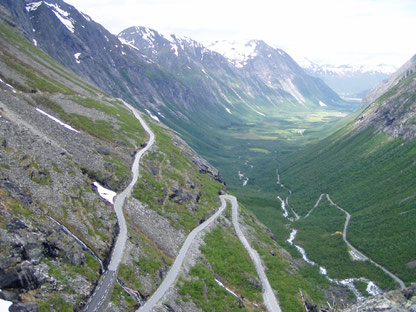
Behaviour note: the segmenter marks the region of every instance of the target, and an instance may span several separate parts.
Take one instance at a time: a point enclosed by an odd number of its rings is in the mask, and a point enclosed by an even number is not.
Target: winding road
[[[269,312],[281,312],[281,310],[277,299],[274,294],[267,277],[259,255],[257,251],[251,247],[240,228],[238,220],[238,205],[236,197],[229,195],[222,195],[221,200],[225,199],[231,202],[232,206],[232,221],[236,232],[238,237],[246,249],[255,266],[257,273],[259,276],[262,284],[263,292],[263,300]]]
[[[207,227],[222,214],[226,207],[226,201],[230,201],[232,208],[232,221],[237,234],[240,240],[248,252],[254,264],[263,286],[263,300],[269,312],[281,312],[280,307],[268,280],[259,255],[254,249],[252,249],[240,228],[238,221],[238,205],[236,197],[229,195],[220,195],[221,205],[216,213],[203,223],[194,229],[187,237],[174,262],[167,275],[159,287],[144,305],[137,310],[137,312],[150,312],[162,298],[166,291],[175,283],[186,255],[196,236]]]
[[[223,200],[221,200],[221,205],[216,213],[203,223],[198,226],[192,230],[186,239],[181,248],[173,264],[167,274],[165,278],[158,288],[151,297],[147,300],[145,304],[136,311],[145,312],[151,311],[163,296],[170,286],[174,284],[179,273],[183,262],[186,256],[187,252],[194,241],[195,237],[215,220],[225,210],[226,206],[226,202]]]
[[[340,207],[335,203],[332,200],[329,195],[322,193],[312,209],[306,214],[304,218],[308,218],[311,213],[318,207],[325,195],[330,204],[345,213],[346,219],[344,226],[343,235],[343,239],[348,247],[356,257],[361,259],[365,261],[369,261],[370,262],[382,270],[387,274],[394,280],[399,284],[401,289],[405,289],[406,287],[403,281],[397,276],[388,270],[383,266],[379,264],[356,249],[347,239],[347,232],[351,216],[347,211]],[[286,187],[281,183],[280,176],[277,169],[276,171],[277,175],[277,184],[281,187],[286,189],[289,191],[289,195],[291,195],[292,191]],[[300,219],[299,218],[292,208],[293,213],[296,215],[296,220]],[[288,206],[288,196],[286,199],[286,203]]]
[[[346,214],[346,220],[344,225],[343,238],[344,241],[351,250],[359,256],[369,261],[382,270],[398,283],[400,285],[401,289],[405,289],[406,287],[404,283],[401,279],[381,265],[375,262],[375,261],[368,257],[363,254],[354,247],[347,239],[347,232],[351,216],[348,212],[334,203],[328,194],[326,194],[326,196],[329,202],[338,209],[342,211]],[[324,195],[323,193],[321,196]]]
[[[117,271],[122,258],[127,238],[127,226],[123,211],[123,206],[125,201],[130,195],[132,190],[138,179],[139,173],[139,162],[144,153],[154,144],[155,138],[154,134],[135,108],[123,101],[124,105],[130,110],[139,121],[149,137],[147,145],[136,153],[131,169],[132,175],[132,180],[125,190],[116,196],[114,204],[114,208],[120,230],[115,243],[112,254],[111,259],[106,272],[102,276],[101,281],[85,307],[84,312],[94,312],[103,307],[102,306],[112,289],[114,282],[117,277]]]
[[[265,273],[259,254],[251,247],[240,228],[238,221],[238,205],[237,200],[234,196],[228,195],[220,195],[221,205],[216,213],[203,223],[190,232],[165,278],[153,295],[137,311],[144,312],[151,311],[161,299],[170,286],[174,285],[185,257],[196,236],[218,218],[227,207],[226,200],[230,201],[232,206],[232,221],[237,234],[240,240],[248,252],[254,264],[263,286],[263,300],[269,312],[282,312]],[[117,277],[117,271],[123,255],[127,238],[127,225],[123,213],[123,206],[125,201],[130,195],[133,188],[137,181],[139,174],[139,162],[143,154],[154,144],[155,140],[154,134],[135,108],[123,101],[124,105],[133,113],[149,136],[148,144],[136,154],[131,170],[132,174],[132,180],[125,190],[116,196],[114,206],[120,231],[117,237],[107,271],[101,277],[100,282],[85,308],[84,312],[93,312],[103,309]]]

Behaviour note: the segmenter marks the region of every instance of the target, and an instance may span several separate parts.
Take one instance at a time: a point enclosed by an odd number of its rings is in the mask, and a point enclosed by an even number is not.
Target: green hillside
[[[322,192],[329,194],[335,203],[346,210],[352,215],[348,233],[348,240],[359,250],[400,277],[408,285],[416,280],[416,272],[414,265],[416,258],[416,230],[415,226],[416,214],[416,169],[415,164],[416,140],[413,139],[412,126],[415,120],[412,114],[415,106],[413,86],[416,79],[413,75],[389,91],[365,111],[356,121],[323,141],[307,148],[283,162],[280,169],[282,182],[294,192],[290,197],[290,204],[300,216],[305,216],[314,205]],[[329,223],[340,211],[334,208],[315,220],[311,218],[306,222],[302,220],[294,226],[299,227],[301,236],[302,231],[308,231],[309,235],[303,237],[305,248],[320,236],[317,225]],[[384,110],[394,113],[394,121],[407,127],[407,131],[401,135],[395,134],[395,123],[388,124],[379,112]],[[314,245],[314,252],[310,257],[319,263],[330,248],[329,244]],[[365,126],[358,126],[360,119],[367,120]],[[383,133],[380,128],[393,134]]]

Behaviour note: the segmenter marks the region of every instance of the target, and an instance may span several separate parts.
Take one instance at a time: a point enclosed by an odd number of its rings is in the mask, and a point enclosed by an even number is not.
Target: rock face
[[[403,290],[391,292],[368,299],[358,304],[352,306],[342,311],[345,312],[357,312],[361,311],[372,312],[378,311],[399,312],[411,312],[416,311],[416,285],[415,285]]]
[[[387,133],[394,138],[400,137],[406,140],[412,139],[416,137],[416,129],[414,104],[416,89],[416,56],[410,60],[390,78],[388,83],[383,83],[368,94],[367,101],[375,100],[374,102],[368,105],[356,121],[355,125],[358,129],[362,129],[371,126],[383,132]],[[384,94],[378,94],[384,90]]]

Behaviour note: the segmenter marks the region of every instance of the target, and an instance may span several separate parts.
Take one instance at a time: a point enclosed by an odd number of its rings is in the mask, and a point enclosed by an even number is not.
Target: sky
[[[333,64],[370,65],[387,64],[399,67],[416,53],[416,41],[413,36],[416,26],[416,0],[235,0],[65,0],[115,34],[131,26],[145,26],[163,33],[189,37],[197,41],[206,42],[221,40],[244,41],[252,39],[260,39],[273,46],[283,49],[298,61],[307,58],[319,64]]]

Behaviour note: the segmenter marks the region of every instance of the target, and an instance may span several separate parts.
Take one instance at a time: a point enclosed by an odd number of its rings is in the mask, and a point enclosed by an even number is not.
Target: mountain
[[[159,286],[191,230],[212,216],[220,204],[218,195],[227,190],[218,171],[186,144],[179,135],[226,169],[226,178],[237,180],[242,195],[257,194],[255,200],[245,199],[239,210],[239,223],[251,246],[258,252],[283,311],[317,310],[333,302],[339,306],[355,302],[357,288],[361,294],[396,288],[396,282],[380,268],[367,261],[352,262],[341,236],[347,215],[333,201],[352,214],[347,238],[365,254],[395,273],[408,285],[413,279],[413,194],[410,186],[415,177],[406,153],[413,154],[411,102],[405,98],[412,89],[411,75],[383,100],[391,102],[373,104],[393,110],[374,117],[371,108],[341,132],[298,154],[288,156],[297,139],[308,142],[323,136],[314,126],[339,118],[352,109],[318,79],[311,78],[285,53],[260,41],[251,41],[242,64],[189,38],[163,35],[144,27],[132,27],[115,36],[63,1],[40,1],[0,0],[12,12],[10,17],[2,10],[0,67],[2,137],[0,165],[2,201],[0,225],[3,250],[0,255],[0,297],[14,302],[15,308],[33,311],[63,311],[84,308],[91,296],[110,260],[115,238],[122,229],[111,204],[100,197],[94,182],[119,193],[128,185],[131,178],[130,167],[137,150],[148,147],[148,136],[120,97],[147,113],[144,117],[157,140],[140,162],[140,176],[124,206],[127,229],[125,250],[109,300],[108,311],[134,310],[145,303]],[[251,259],[237,237],[230,207],[194,240],[176,283],[159,303],[158,308],[170,311],[266,310],[262,299],[262,284]],[[272,231],[261,224],[245,205],[273,226]],[[316,208],[310,219],[302,218],[315,204]],[[272,199],[262,193],[266,188],[273,189]],[[282,216],[286,204],[292,221]],[[399,203],[400,211],[394,210],[391,205]],[[281,166],[276,173],[276,158]],[[316,262],[312,265],[305,253]]]
[[[65,311],[84,310],[95,289],[99,289],[116,253],[114,245],[123,226],[113,204],[114,195],[122,192],[132,179],[130,165],[140,150],[151,147],[140,160],[139,178],[123,207],[127,231],[123,256],[105,300],[108,304],[105,311],[132,311],[143,305],[163,280],[190,231],[209,218],[220,205],[219,195],[226,190],[218,171],[202,158],[175,133],[152,117],[142,116],[155,136],[155,143],[150,147],[148,131],[121,99],[115,98],[77,76],[23,37],[23,32],[4,8],[0,7],[0,123],[2,136],[0,140],[0,243],[0,299],[14,303],[9,311]],[[230,209],[226,209],[195,241],[188,253],[177,283],[171,287],[159,305],[164,310],[221,311],[265,311],[261,282],[249,255],[237,237],[232,221]],[[341,286],[323,284],[325,292],[314,281],[320,278],[319,273],[305,269],[305,263],[294,258],[277,244],[276,237],[245,208],[239,207],[240,226],[249,244],[255,248],[266,267],[271,286],[277,294],[283,311],[303,310],[303,306],[323,306],[336,292],[347,300],[350,294]]]
[[[253,63],[251,71],[242,71],[231,64],[222,56],[205,48],[191,39],[162,36],[154,31],[144,29],[135,33],[135,28],[122,32],[118,38],[93,21],[87,16],[61,0],[51,1],[28,2],[21,0],[2,0],[3,5],[9,8],[16,22],[23,26],[27,38],[35,43],[43,50],[82,77],[104,89],[108,93],[129,101],[143,110],[148,109],[151,113],[164,119],[165,123],[177,130],[183,135],[193,140],[192,144],[198,144],[206,130],[235,122],[245,123],[247,119],[257,120],[277,112],[288,110],[321,109],[320,102],[325,103],[331,110],[347,105],[321,82],[308,77],[295,66],[289,57],[283,57],[276,51],[264,45],[258,45],[263,52],[262,61]],[[259,77],[255,66],[270,66],[268,77]],[[288,70],[279,83],[279,77],[270,76],[278,68]],[[265,62],[270,52],[273,56],[270,63]],[[199,133],[197,129],[205,129]]]
[[[297,224],[299,242],[307,251],[312,260],[326,267],[332,276],[354,275],[358,277],[366,276],[385,289],[408,286],[416,280],[415,261],[416,248],[412,238],[416,235],[414,224],[416,219],[414,183],[416,176],[414,161],[414,152],[416,148],[415,108],[416,86],[416,76],[407,66],[413,62],[413,58],[391,77],[395,77],[386,92],[360,112],[356,116],[349,124],[319,143],[308,147],[287,159],[283,163],[279,170],[282,183],[291,190],[290,205],[301,217],[311,213],[311,218],[304,217]],[[336,233],[346,231],[346,238],[353,246],[379,266],[371,267],[367,261],[360,262],[347,253],[351,250]],[[344,229],[345,218],[348,212],[351,217],[349,227]],[[383,88],[377,87],[374,93],[378,93]],[[336,254],[345,256],[336,258]],[[394,274],[398,279],[392,280]],[[383,274],[381,267],[386,269]],[[398,283],[401,278],[403,284]],[[339,207],[345,210],[334,209]]]
[[[282,95],[281,102],[285,101],[287,97],[286,94],[290,95],[299,103],[305,105],[307,100],[312,100],[315,105],[324,106],[336,106],[339,102],[339,97],[330,89],[318,79],[308,76],[304,72],[299,66],[287,53],[280,49],[271,47],[263,41],[259,40],[252,40],[243,43],[224,41],[218,41],[207,45],[208,48],[217,52],[225,56],[229,62],[241,70],[245,76],[249,77],[253,80],[260,80],[266,85],[275,90]]]
[[[376,100],[380,96],[393,87],[399,82],[405,79],[411,75],[416,72],[416,55],[415,55],[387,79],[383,81],[372,89],[371,91],[367,93],[363,99],[364,104],[368,104]]]
[[[135,26],[122,31],[118,36],[121,41],[136,48],[173,75],[186,76],[194,69],[193,80],[196,79],[199,93],[205,94],[204,99],[208,96],[220,92],[215,96],[219,99],[229,92],[229,86],[238,81],[241,87],[253,99],[246,99],[246,95],[243,96],[251,110],[260,115],[265,114],[260,112],[273,104],[287,105],[286,102],[295,107],[300,104],[307,107],[321,105],[321,103],[328,102],[330,106],[336,106],[341,102],[337,95],[318,80],[307,76],[287,54],[281,50],[272,48],[262,41],[253,40],[245,45],[251,49],[246,57],[240,53],[240,57],[246,61],[232,60],[218,48],[218,44],[205,46],[189,38],[179,38],[174,35],[164,36],[151,29]],[[267,95],[266,99],[254,108],[248,104],[256,99]],[[234,103],[227,98],[227,113]],[[190,86],[190,82],[188,78],[185,82]],[[307,99],[313,102],[306,105]],[[199,77],[202,71],[205,77]],[[184,73],[184,67],[188,72]],[[214,81],[218,82],[213,86]]]
[[[306,58],[300,61],[300,65],[309,75],[320,78],[335,91],[343,97],[349,99],[361,99],[364,95],[367,92],[396,71],[395,67],[388,65],[381,64],[376,66],[368,66],[364,65],[360,66],[344,65],[337,65],[339,66],[325,64],[321,65],[313,62]]]

